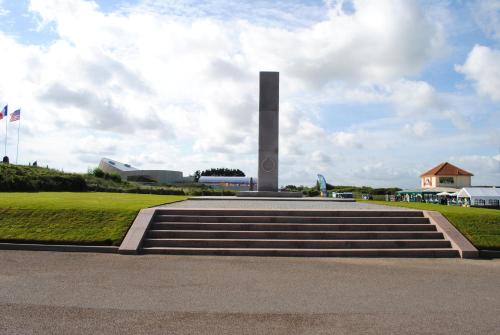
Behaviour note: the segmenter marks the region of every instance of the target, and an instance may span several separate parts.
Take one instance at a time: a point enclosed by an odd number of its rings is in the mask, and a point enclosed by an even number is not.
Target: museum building
[[[123,163],[107,158],[102,158],[99,164],[99,169],[107,173],[115,173],[121,176],[124,180],[137,182],[147,184],[171,184],[189,182],[195,181],[192,176],[184,177],[182,171],[164,170],[142,170],[134,167],[129,164]]]

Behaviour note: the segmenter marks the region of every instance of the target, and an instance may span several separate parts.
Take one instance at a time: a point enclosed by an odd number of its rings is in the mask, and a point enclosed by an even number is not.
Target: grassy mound
[[[368,202],[391,206],[410,208],[424,210],[430,210],[440,212],[465,236],[479,249],[483,249],[500,250],[500,210],[479,208],[467,208],[455,206],[448,206],[435,204],[419,203],[397,202],[373,201]]]
[[[119,175],[105,173],[97,169],[85,174],[68,173],[48,168],[40,167],[0,164],[0,192],[103,192],[147,194],[208,196],[235,195],[234,191],[227,190],[211,189],[207,186],[194,183],[186,184],[149,186],[122,180]]]
[[[110,245],[119,245],[140,209],[186,199],[186,197],[176,196],[133,194],[95,193],[91,192],[83,193],[57,192],[59,193],[0,193],[0,242],[21,242],[65,244]]]
[[[38,191],[42,190],[47,191],[83,191],[87,190],[87,185],[83,176],[79,174],[64,173],[53,169],[38,167],[31,167],[11,165],[0,164],[0,191]]]

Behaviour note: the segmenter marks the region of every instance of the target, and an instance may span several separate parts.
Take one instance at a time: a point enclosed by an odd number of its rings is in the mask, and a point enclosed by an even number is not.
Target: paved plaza
[[[366,203],[341,201],[319,200],[315,199],[310,200],[306,198],[294,200],[283,200],[279,199],[271,200],[243,200],[239,198],[229,197],[223,200],[213,200],[209,197],[207,197],[208,200],[190,200],[168,204],[159,207],[170,208],[191,208],[195,209],[214,208],[249,209],[301,209],[352,210],[381,210],[385,211],[392,210],[400,211],[405,210],[412,210],[405,208]]]
[[[0,334],[340,334],[500,334],[500,260],[426,259],[289,258],[142,255],[130,256],[110,254],[11,251],[0,251]]]

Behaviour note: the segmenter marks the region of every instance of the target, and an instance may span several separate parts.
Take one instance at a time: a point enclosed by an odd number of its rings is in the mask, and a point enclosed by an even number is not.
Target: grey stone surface
[[[160,206],[158,207],[173,208],[223,208],[246,209],[327,209],[338,210],[343,209],[350,210],[373,210],[398,211],[413,210],[411,209],[365,203],[353,202],[314,201],[284,200],[275,201],[263,200],[247,200],[243,198],[239,198],[236,200],[189,200]]]
[[[295,201],[318,202],[354,202],[357,200],[353,199],[332,198],[312,197],[289,198],[269,197],[255,197],[247,196],[244,200],[256,200],[263,201],[261,200],[274,201]],[[206,200],[210,201],[215,200],[215,201],[226,200],[230,201],[231,200],[239,201],[243,200],[238,197],[232,196],[193,196],[188,199],[195,200]]]
[[[243,191],[237,193],[237,197],[251,197],[272,198],[276,197],[279,198],[302,198],[303,194],[300,192],[288,192],[266,191]]]
[[[479,252],[470,241],[459,232],[441,213],[434,211],[423,211],[425,217],[429,218],[430,222],[436,225],[437,229],[445,234],[448,240],[450,240],[454,248],[459,250],[459,252],[462,258],[471,258],[471,259],[479,257]]]
[[[147,208],[141,210],[137,216],[125,237],[119,248],[119,253],[124,254],[136,254],[138,251],[143,241],[144,236],[153,218],[154,212],[155,214],[155,209],[151,208]]]
[[[278,191],[278,176],[279,164],[278,160],[279,136],[279,72],[260,72],[260,79],[259,114],[259,140],[258,163],[258,191]]]
[[[334,259],[186,256],[127,256],[112,254],[0,251],[0,334],[487,334],[498,334],[500,327],[498,313],[500,306],[500,260],[422,259]]]
[[[78,245],[68,245],[46,244],[19,243],[0,243],[0,250],[20,250],[43,251],[51,251],[74,252],[86,252],[113,253],[118,253],[118,247],[114,246],[100,246]]]

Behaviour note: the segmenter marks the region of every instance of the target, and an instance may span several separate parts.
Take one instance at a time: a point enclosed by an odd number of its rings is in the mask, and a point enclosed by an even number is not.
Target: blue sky
[[[280,130],[280,184],[313,184],[317,173],[322,173],[332,184],[413,187],[419,184],[418,174],[446,160],[475,173],[473,183],[477,185],[500,185],[500,0],[464,1],[361,0],[297,1],[172,1],[0,0],[0,72],[5,77],[0,84],[0,103],[22,109],[20,163],[37,160],[42,164],[70,171],[84,171],[105,156],[146,168],[164,168],[181,170],[188,175],[195,170],[221,166],[240,168],[250,175],[256,175],[258,71],[280,70],[281,81]],[[9,124],[8,156],[15,157],[16,125]]]

